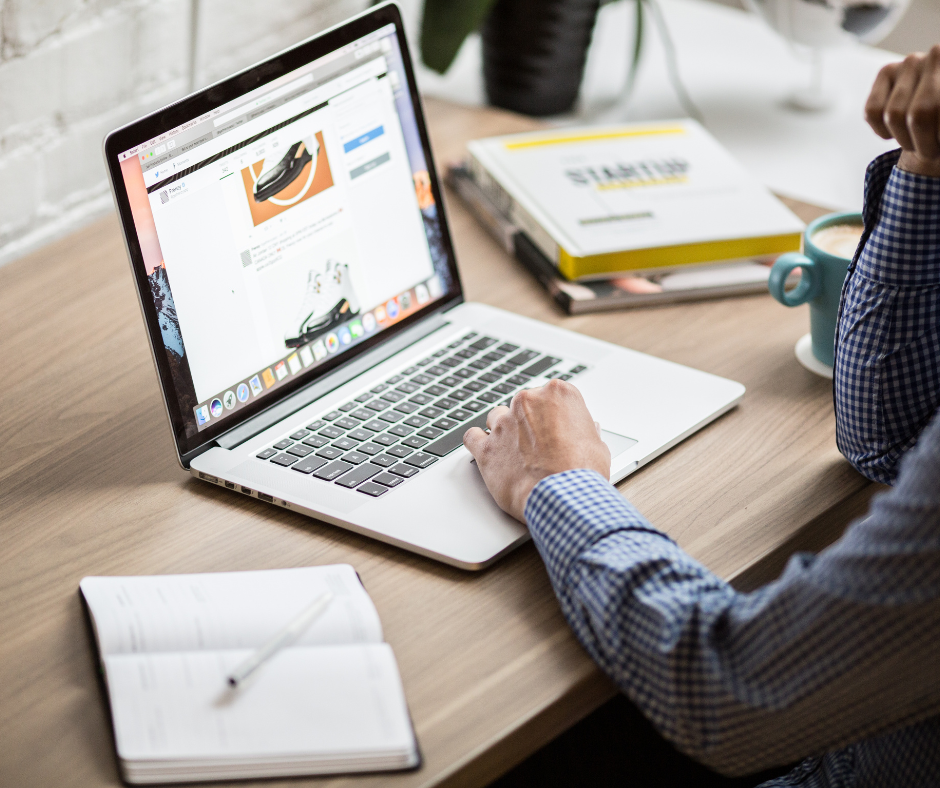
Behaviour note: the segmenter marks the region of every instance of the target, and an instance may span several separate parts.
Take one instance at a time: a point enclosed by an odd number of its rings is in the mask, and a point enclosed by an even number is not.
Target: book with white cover
[[[377,611],[352,566],[339,565],[279,570],[185,575],[84,578],[79,585],[92,619],[110,702],[116,746],[123,777],[132,784],[407,769],[419,765],[420,759],[395,658],[389,645],[384,643]],[[247,681],[233,689],[226,680],[232,670],[326,591],[333,598],[322,614],[291,644],[263,663]]]
[[[650,271],[573,282],[566,280],[527,236],[499,211],[462,164],[448,167],[445,181],[460,197],[471,214],[482,224],[510,255],[514,256],[535,278],[559,306],[569,314],[579,314],[757,293],[765,293],[773,258],[762,258],[712,265],[664,267]],[[798,280],[798,271],[787,281],[792,287]]]
[[[735,260],[799,250],[804,224],[739,164],[701,125],[691,119],[665,122],[543,131],[482,139],[469,143],[470,173],[492,201],[524,232],[567,279],[574,280],[687,264]]]

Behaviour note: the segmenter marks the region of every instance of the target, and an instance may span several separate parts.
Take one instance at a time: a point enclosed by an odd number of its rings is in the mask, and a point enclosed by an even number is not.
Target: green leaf
[[[423,62],[430,68],[442,74],[449,68],[468,34],[479,27],[496,0],[426,0],[423,14],[421,30],[421,54]]]
[[[634,36],[632,58],[629,67],[627,79],[623,94],[623,100],[628,103],[633,93],[635,85],[642,53],[644,28],[644,17],[643,4],[644,0],[636,0],[635,11],[635,17]]]

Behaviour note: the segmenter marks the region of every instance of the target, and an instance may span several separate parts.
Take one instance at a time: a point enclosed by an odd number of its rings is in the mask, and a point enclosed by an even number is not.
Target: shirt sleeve
[[[837,331],[834,382],[837,445],[841,451],[863,475],[877,482],[894,483],[899,458],[912,446],[940,404],[940,179],[916,175],[896,168],[899,150],[881,156],[870,165],[866,178],[864,218],[866,229],[844,285]]]
[[[940,672],[928,667],[940,660],[940,484],[940,417],[905,459],[898,486],[877,498],[867,519],[854,523],[839,542],[817,556],[795,555],[778,581],[750,594],[739,593],[692,558],[654,527],[601,476],[585,469],[566,472],[539,481],[526,502],[525,516],[567,620],[589,654],[670,741],[691,756],[722,772],[739,775],[790,762],[940,713]]]

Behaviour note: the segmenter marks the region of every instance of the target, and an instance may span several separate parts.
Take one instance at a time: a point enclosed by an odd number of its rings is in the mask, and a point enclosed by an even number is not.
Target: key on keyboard
[[[352,471],[344,474],[334,482],[338,485],[348,488],[353,488],[381,472],[381,469],[377,466],[367,463],[356,468]]]
[[[473,427],[485,428],[486,424],[486,413],[481,413],[472,420],[461,425],[460,429],[453,430],[430,444],[423,449],[423,453],[441,457],[445,456],[459,446],[463,444],[463,436],[466,431]]]

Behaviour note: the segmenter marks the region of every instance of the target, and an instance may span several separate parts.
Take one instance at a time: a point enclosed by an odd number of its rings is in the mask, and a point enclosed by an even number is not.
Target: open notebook
[[[117,751],[123,776],[130,783],[148,783],[403,769],[418,766],[420,759],[394,654],[383,638],[377,611],[352,566],[337,565],[268,571],[140,577],[85,577],[79,585],[90,613],[109,694]],[[292,645],[277,653],[237,689],[228,688],[227,677],[232,669],[327,590],[334,595],[328,607]]]

